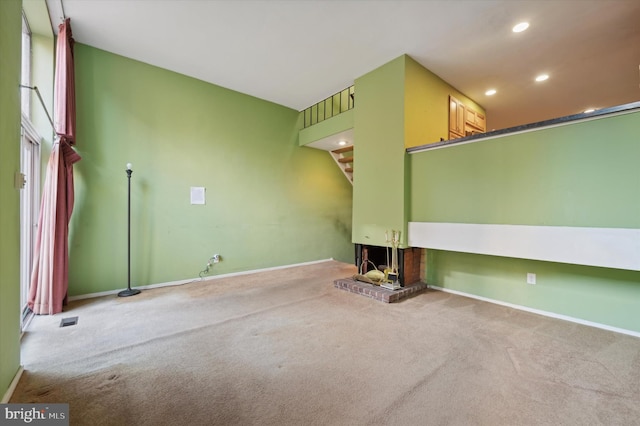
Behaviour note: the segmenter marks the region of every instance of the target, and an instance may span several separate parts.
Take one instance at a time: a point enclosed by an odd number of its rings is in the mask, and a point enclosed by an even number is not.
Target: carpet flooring
[[[640,425],[640,339],[432,290],[390,305],[335,288],[332,281],[355,274],[354,266],[331,261],[317,264],[143,291],[140,295],[124,299],[111,296],[72,302],[61,315],[35,317],[22,341],[22,361],[25,371],[10,402],[59,402],[70,403],[70,425],[636,425]],[[59,328],[60,319],[78,315],[78,325]]]

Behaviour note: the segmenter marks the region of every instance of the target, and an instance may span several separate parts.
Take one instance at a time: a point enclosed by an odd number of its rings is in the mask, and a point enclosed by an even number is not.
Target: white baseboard
[[[432,285],[428,285],[428,288],[445,292],[471,298],[528,312],[544,316],[567,321],[597,328],[637,337],[640,337],[640,332],[620,328],[572,317],[547,311],[537,309],[501,301],[463,292]]]
[[[9,387],[3,396],[2,401],[1,399],[0,403],[4,404],[8,403],[12,395],[16,388],[19,381],[24,370],[23,366],[20,366],[20,367],[13,379]]]
[[[334,260],[333,258],[319,260],[299,263],[272,267],[223,274],[204,277],[202,279],[198,278],[194,278],[169,282],[153,284],[144,286],[137,286],[132,288],[143,290],[157,288],[182,285],[195,282],[208,281],[212,280],[244,275],[290,268],[295,267],[317,264],[327,262]],[[117,294],[119,292],[123,289],[118,289],[116,290],[112,290],[81,295],[72,296],[67,299],[70,301],[79,300]]]

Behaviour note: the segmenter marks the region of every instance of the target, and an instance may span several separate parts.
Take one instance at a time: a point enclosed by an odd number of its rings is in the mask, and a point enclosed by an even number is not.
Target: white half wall
[[[451,251],[546,261],[640,271],[640,229],[547,226],[506,225],[453,223],[409,222],[408,229],[408,246]]]

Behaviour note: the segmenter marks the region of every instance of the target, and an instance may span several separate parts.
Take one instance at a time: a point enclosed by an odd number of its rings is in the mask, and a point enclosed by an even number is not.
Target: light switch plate
[[[205,187],[191,187],[190,192],[191,205],[204,205],[205,203],[205,191],[206,193]]]

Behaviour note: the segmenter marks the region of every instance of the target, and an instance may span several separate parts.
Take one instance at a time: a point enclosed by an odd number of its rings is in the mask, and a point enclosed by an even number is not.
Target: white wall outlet
[[[527,273],[527,284],[530,284],[535,285],[536,283],[536,274],[534,273]]]

